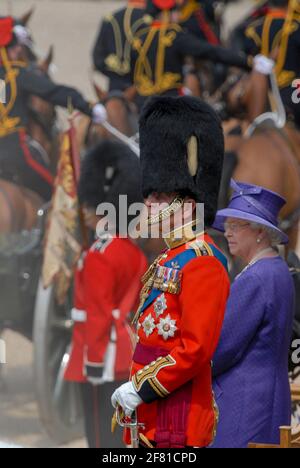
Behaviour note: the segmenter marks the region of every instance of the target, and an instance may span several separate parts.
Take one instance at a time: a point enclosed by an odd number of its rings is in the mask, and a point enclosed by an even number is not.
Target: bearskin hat
[[[145,198],[152,192],[165,193],[177,192],[192,196],[196,202],[205,204],[205,224],[208,228],[213,224],[216,212],[222,172],[224,155],[224,136],[220,121],[213,109],[207,104],[196,98],[186,96],[184,97],[154,97],[147,102],[142,112],[140,120],[140,138],[142,181],[143,194]]]
[[[142,202],[141,183],[140,165],[138,157],[124,144],[113,141],[105,140],[98,145],[86,154],[82,164],[79,185],[79,196],[80,202],[91,208],[97,208],[100,203],[110,203],[114,205],[119,217],[119,195],[127,195],[128,199],[128,206],[133,203]]]

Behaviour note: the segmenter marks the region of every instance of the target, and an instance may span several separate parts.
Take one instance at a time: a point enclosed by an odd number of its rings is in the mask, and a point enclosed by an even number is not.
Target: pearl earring
[[[259,244],[261,243],[261,239],[258,238],[257,241],[258,245]]]

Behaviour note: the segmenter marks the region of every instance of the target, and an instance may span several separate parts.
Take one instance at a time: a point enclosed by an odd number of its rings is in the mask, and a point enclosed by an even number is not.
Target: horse
[[[138,113],[134,101],[136,94],[134,85],[118,95],[111,95],[105,91],[93,80],[92,83],[95,93],[98,102],[103,104],[106,109],[108,117],[108,123],[119,132],[129,138],[133,137],[137,134],[138,128]],[[94,125],[88,116],[80,115],[80,119],[75,122],[77,133],[77,142],[82,152],[94,146],[103,139],[109,139],[114,138],[110,132],[102,126]]]
[[[250,125],[267,109],[269,87],[268,78],[254,71],[251,75],[238,76],[235,80],[231,77],[215,97],[215,104],[222,94],[226,110],[230,112],[232,119],[224,124],[226,154],[220,200],[220,207],[224,207],[228,202],[230,177],[241,182],[258,185],[278,193],[288,201],[280,213],[281,227],[289,235],[289,243],[288,250],[295,250],[298,242],[300,209],[300,133],[288,123],[284,128],[277,128],[275,124],[271,122],[259,123],[253,126],[251,134],[246,132]]]

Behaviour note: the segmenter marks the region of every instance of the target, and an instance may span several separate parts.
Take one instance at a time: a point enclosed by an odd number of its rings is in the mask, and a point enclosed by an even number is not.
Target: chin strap
[[[148,224],[149,226],[160,223],[161,222],[167,219],[173,214],[174,214],[183,206],[184,202],[183,198],[178,196],[177,196],[169,206],[159,212],[157,215],[151,216],[148,219]]]

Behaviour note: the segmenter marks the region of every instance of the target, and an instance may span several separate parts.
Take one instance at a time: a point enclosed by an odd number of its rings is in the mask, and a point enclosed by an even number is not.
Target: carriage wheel
[[[45,290],[40,282],[38,289],[35,310],[33,339],[34,347],[34,358],[35,382],[37,398],[41,420],[50,437],[58,443],[65,443],[83,436],[80,399],[78,389],[76,384],[65,382],[63,378],[65,368],[68,361],[71,337],[72,323],[69,317],[71,308],[70,301],[62,307],[56,303],[54,286]]]

